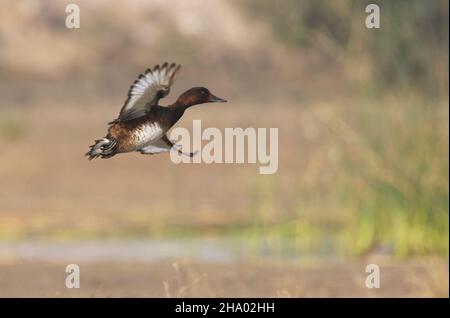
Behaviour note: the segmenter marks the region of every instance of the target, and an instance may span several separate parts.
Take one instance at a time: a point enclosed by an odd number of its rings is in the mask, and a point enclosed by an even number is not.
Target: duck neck
[[[178,100],[172,105],[173,108],[178,110],[184,113],[185,110],[197,104],[188,103],[182,102]]]
[[[183,115],[185,111],[189,106],[176,102],[173,104],[168,108],[173,115],[172,115],[176,120],[176,121],[180,119]]]
[[[191,106],[192,105],[185,105],[185,104],[178,101],[177,101],[172,105],[173,109],[174,109],[182,113],[184,113],[185,110]]]

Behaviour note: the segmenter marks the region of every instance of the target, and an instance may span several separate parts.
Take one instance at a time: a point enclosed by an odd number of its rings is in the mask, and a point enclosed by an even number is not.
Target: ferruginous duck
[[[183,153],[179,146],[172,143],[165,134],[183,115],[186,109],[194,105],[209,103],[225,102],[227,101],[214,95],[205,87],[194,87],[181,94],[174,104],[162,107],[158,103],[160,99],[168,95],[177,74],[181,67],[180,65],[164,63],[156,66],[152,69],[147,69],[143,75],[142,73],[129,89],[128,96],[117,118],[110,123],[107,135],[103,138],[95,141],[86,155],[90,160],[99,157],[103,159],[109,158],[117,154],[137,151],[143,154],[154,154],[174,150],[192,157],[193,153]]]

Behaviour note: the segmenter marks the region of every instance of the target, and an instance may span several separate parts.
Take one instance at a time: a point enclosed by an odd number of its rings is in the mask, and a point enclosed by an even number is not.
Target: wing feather
[[[166,62],[161,65],[157,65],[152,69],[148,69],[136,79],[129,89],[127,98],[121,110],[117,119],[112,122],[113,123],[120,121],[126,121],[140,117],[151,111],[152,106],[157,105],[159,100],[169,94],[170,88],[175,80],[176,75],[181,67],[181,65],[173,63],[169,64]]]
[[[147,145],[138,150],[142,154],[153,154],[170,151],[174,145],[173,144],[167,137],[165,134],[162,138],[156,141],[149,145]]]
[[[174,150],[181,154],[189,157],[193,157],[194,155],[198,153],[198,150],[194,153],[190,152],[184,152],[182,151],[180,146],[174,144],[168,139],[167,135],[163,135],[160,139],[153,143],[149,145],[147,145],[138,150],[141,154],[155,154],[163,152],[167,152],[173,150]]]

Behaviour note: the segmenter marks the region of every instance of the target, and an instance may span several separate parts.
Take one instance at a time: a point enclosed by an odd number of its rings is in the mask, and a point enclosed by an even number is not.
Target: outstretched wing
[[[161,65],[157,65],[152,69],[147,69],[144,74],[141,74],[135,82],[131,86],[128,92],[128,96],[121,110],[117,119],[112,122],[126,121],[140,117],[144,115],[151,110],[152,106],[157,105],[158,101],[169,94],[171,85],[174,83],[175,77],[181,66],[174,63],[169,65],[167,62]]]

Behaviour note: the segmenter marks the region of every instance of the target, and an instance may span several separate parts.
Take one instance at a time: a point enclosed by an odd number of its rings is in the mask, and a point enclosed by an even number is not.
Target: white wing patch
[[[168,136],[164,135],[161,138],[151,143],[146,145],[138,150],[142,154],[155,154],[163,152],[174,151],[178,152],[180,154],[188,157],[192,157],[196,155],[198,152],[197,150],[195,153],[187,152],[183,152],[180,145],[173,144],[167,137]]]
[[[161,139],[159,139],[151,144],[147,145],[140,149],[138,150],[143,154],[155,154],[159,153],[166,152],[170,151],[172,149],[171,145],[167,144],[166,142]]]

